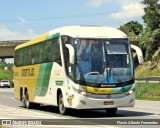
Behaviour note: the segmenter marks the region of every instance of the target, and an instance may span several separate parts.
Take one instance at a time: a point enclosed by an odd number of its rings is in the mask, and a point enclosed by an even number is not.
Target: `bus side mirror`
[[[142,50],[138,47],[134,45],[131,45],[131,48],[135,50],[138,58],[139,63],[142,64],[144,62]]]
[[[75,53],[74,50],[73,46],[69,44],[64,45],[68,48],[69,52],[69,60],[70,64],[74,64]]]

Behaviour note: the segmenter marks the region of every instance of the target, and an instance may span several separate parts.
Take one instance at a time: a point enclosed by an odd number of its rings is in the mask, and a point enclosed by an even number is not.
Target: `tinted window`
[[[22,66],[36,64],[51,62],[56,62],[60,64],[61,64],[60,49],[60,45],[58,39],[59,38],[54,38],[56,39],[53,39],[45,41],[32,45],[28,46],[24,48],[19,49],[15,51],[15,65],[18,66]]]

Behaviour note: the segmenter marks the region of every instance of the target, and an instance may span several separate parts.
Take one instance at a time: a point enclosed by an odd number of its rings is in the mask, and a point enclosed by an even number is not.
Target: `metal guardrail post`
[[[135,78],[136,82],[137,80],[139,84],[140,81],[145,81],[146,83],[153,82],[160,83],[160,77],[159,76],[157,77],[147,77]]]

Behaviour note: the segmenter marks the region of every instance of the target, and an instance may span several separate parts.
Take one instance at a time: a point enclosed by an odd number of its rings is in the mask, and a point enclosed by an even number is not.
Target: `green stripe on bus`
[[[119,88],[112,88],[110,92],[120,92],[120,91],[122,87],[117,87]]]
[[[112,88],[110,92],[127,92],[130,88],[131,90],[132,85],[127,85],[127,86],[116,88]]]
[[[46,41],[47,40],[61,36],[60,35],[60,33],[55,33],[57,34],[53,34],[46,37]]]
[[[121,92],[125,92],[129,91],[132,87],[132,85],[130,85],[122,87],[123,88],[119,91]]]
[[[45,96],[47,92],[49,84],[49,83],[51,72],[52,67],[53,63],[51,62],[49,63],[45,63],[40,65],[40,67],[38,75],[37,83],[36,87],[35,96]]]

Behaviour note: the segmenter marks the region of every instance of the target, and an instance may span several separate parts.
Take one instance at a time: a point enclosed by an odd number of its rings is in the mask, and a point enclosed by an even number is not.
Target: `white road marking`
[[[27,109],[25,110],[26,109],[15,108],[7,106],[0,105],[0,114],[1,112],[0,117],[0,119],[4,119],[4,117],[10,117],[15,119],[15,117],[20,118],[26,118],[24,117],[28,118],[26,117],[31,118],[36,118],[51,119],[58,119],[63,117],[60,115],[52,116],[54,115],[46,114],[42,113],[33,111]],[[62,118],[66,119],[68,118],[64,117]]]

